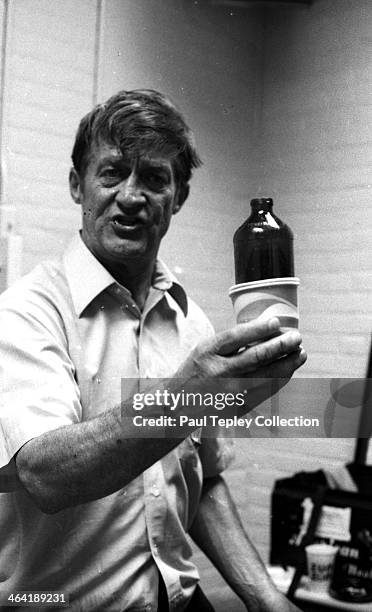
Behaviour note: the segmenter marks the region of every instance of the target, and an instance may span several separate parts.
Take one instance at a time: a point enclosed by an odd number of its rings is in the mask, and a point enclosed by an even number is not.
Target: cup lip
[[[278,277],[276,278],[264,279],[250,282],[237,284],[230,287],[229,292],[229,296],[233,295],[233,294],[245,291],[248,289],[252,289],[268,287],[284,285],[291,285],[297,286],[301,283],[298,277]]]
[[[332,545],[324,543],[314,543],[305,547],[305,550],[310,553],[323,555],[321,554],[327,554],[333,553],[338,551],[339,547]]]

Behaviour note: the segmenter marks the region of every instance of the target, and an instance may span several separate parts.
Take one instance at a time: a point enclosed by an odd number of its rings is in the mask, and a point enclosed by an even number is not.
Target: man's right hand
[[[178,371],[175,377],[195,379],[201,379],[218,377],[241,378],[253,377],[258,378],[290,378],[296,369],[306,362],[306,353],[301,346],[301,336],[297,330],[280,333],[279,319],[273,318],[268,321],[254,321],[237,325],[229,330],[219,333],[211,340],[198,344]]]
[[[174,376],[183,380],[185,384],[197,387],[209,380],[223,378],[251,379],[252,392],[255,394],[249,408],[252,408],[269,397],[281,387],[285,385],[296,370],[304,364],[307,358],[306,352],[301,346],[301,336],[297,330],[281,333],[278,319],[274,318],[267,321],[261,321],[255,320],[249,323],[240,324],[226,331],[219,333],[211,340],[198,344]],[[276,386],[260,379],[279,379]]]

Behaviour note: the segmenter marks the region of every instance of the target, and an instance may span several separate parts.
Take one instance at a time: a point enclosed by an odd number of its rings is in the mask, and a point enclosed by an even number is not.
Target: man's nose
[[[137,176],[132,173],[128,178],[120,183],[119,188],[116,194],[116,200],[120,206],[124,208],[128,208],[133,209],[139,208],[146,204],[146,198],[139,180]]]

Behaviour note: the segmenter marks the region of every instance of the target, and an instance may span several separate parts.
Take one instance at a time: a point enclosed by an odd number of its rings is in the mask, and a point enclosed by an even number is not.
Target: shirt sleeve
[[[57,311],[51,304],[35,295],[25,296],[10,291],[10,297],[2,296],[0,311],[0,467],[7,465],[15,454],[27,441],[46,432],[81,420],[80,393],[74,376],[75,370],[68,353],[67,341],[62,320]]]
[[[199,455],[202,465],[204,478],[212,477],[217,475],[224,471],[232,462],[235,456],[234,441],[232,438],[202,438],[201,445],[199,449]]]

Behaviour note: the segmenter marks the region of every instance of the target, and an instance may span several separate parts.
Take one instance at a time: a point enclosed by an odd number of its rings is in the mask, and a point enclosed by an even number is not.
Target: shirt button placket
[[[159,552],[158,538],[156,529],[155,528],[155,532],[152,536],[152,544],[154,555],[158,556]],[[155,498],[159,498],[160,494],[160,490],[157,484],[153,483],[150,490],[151,491],[151,495]],[[155,524],[152,526],[155,527]]]

